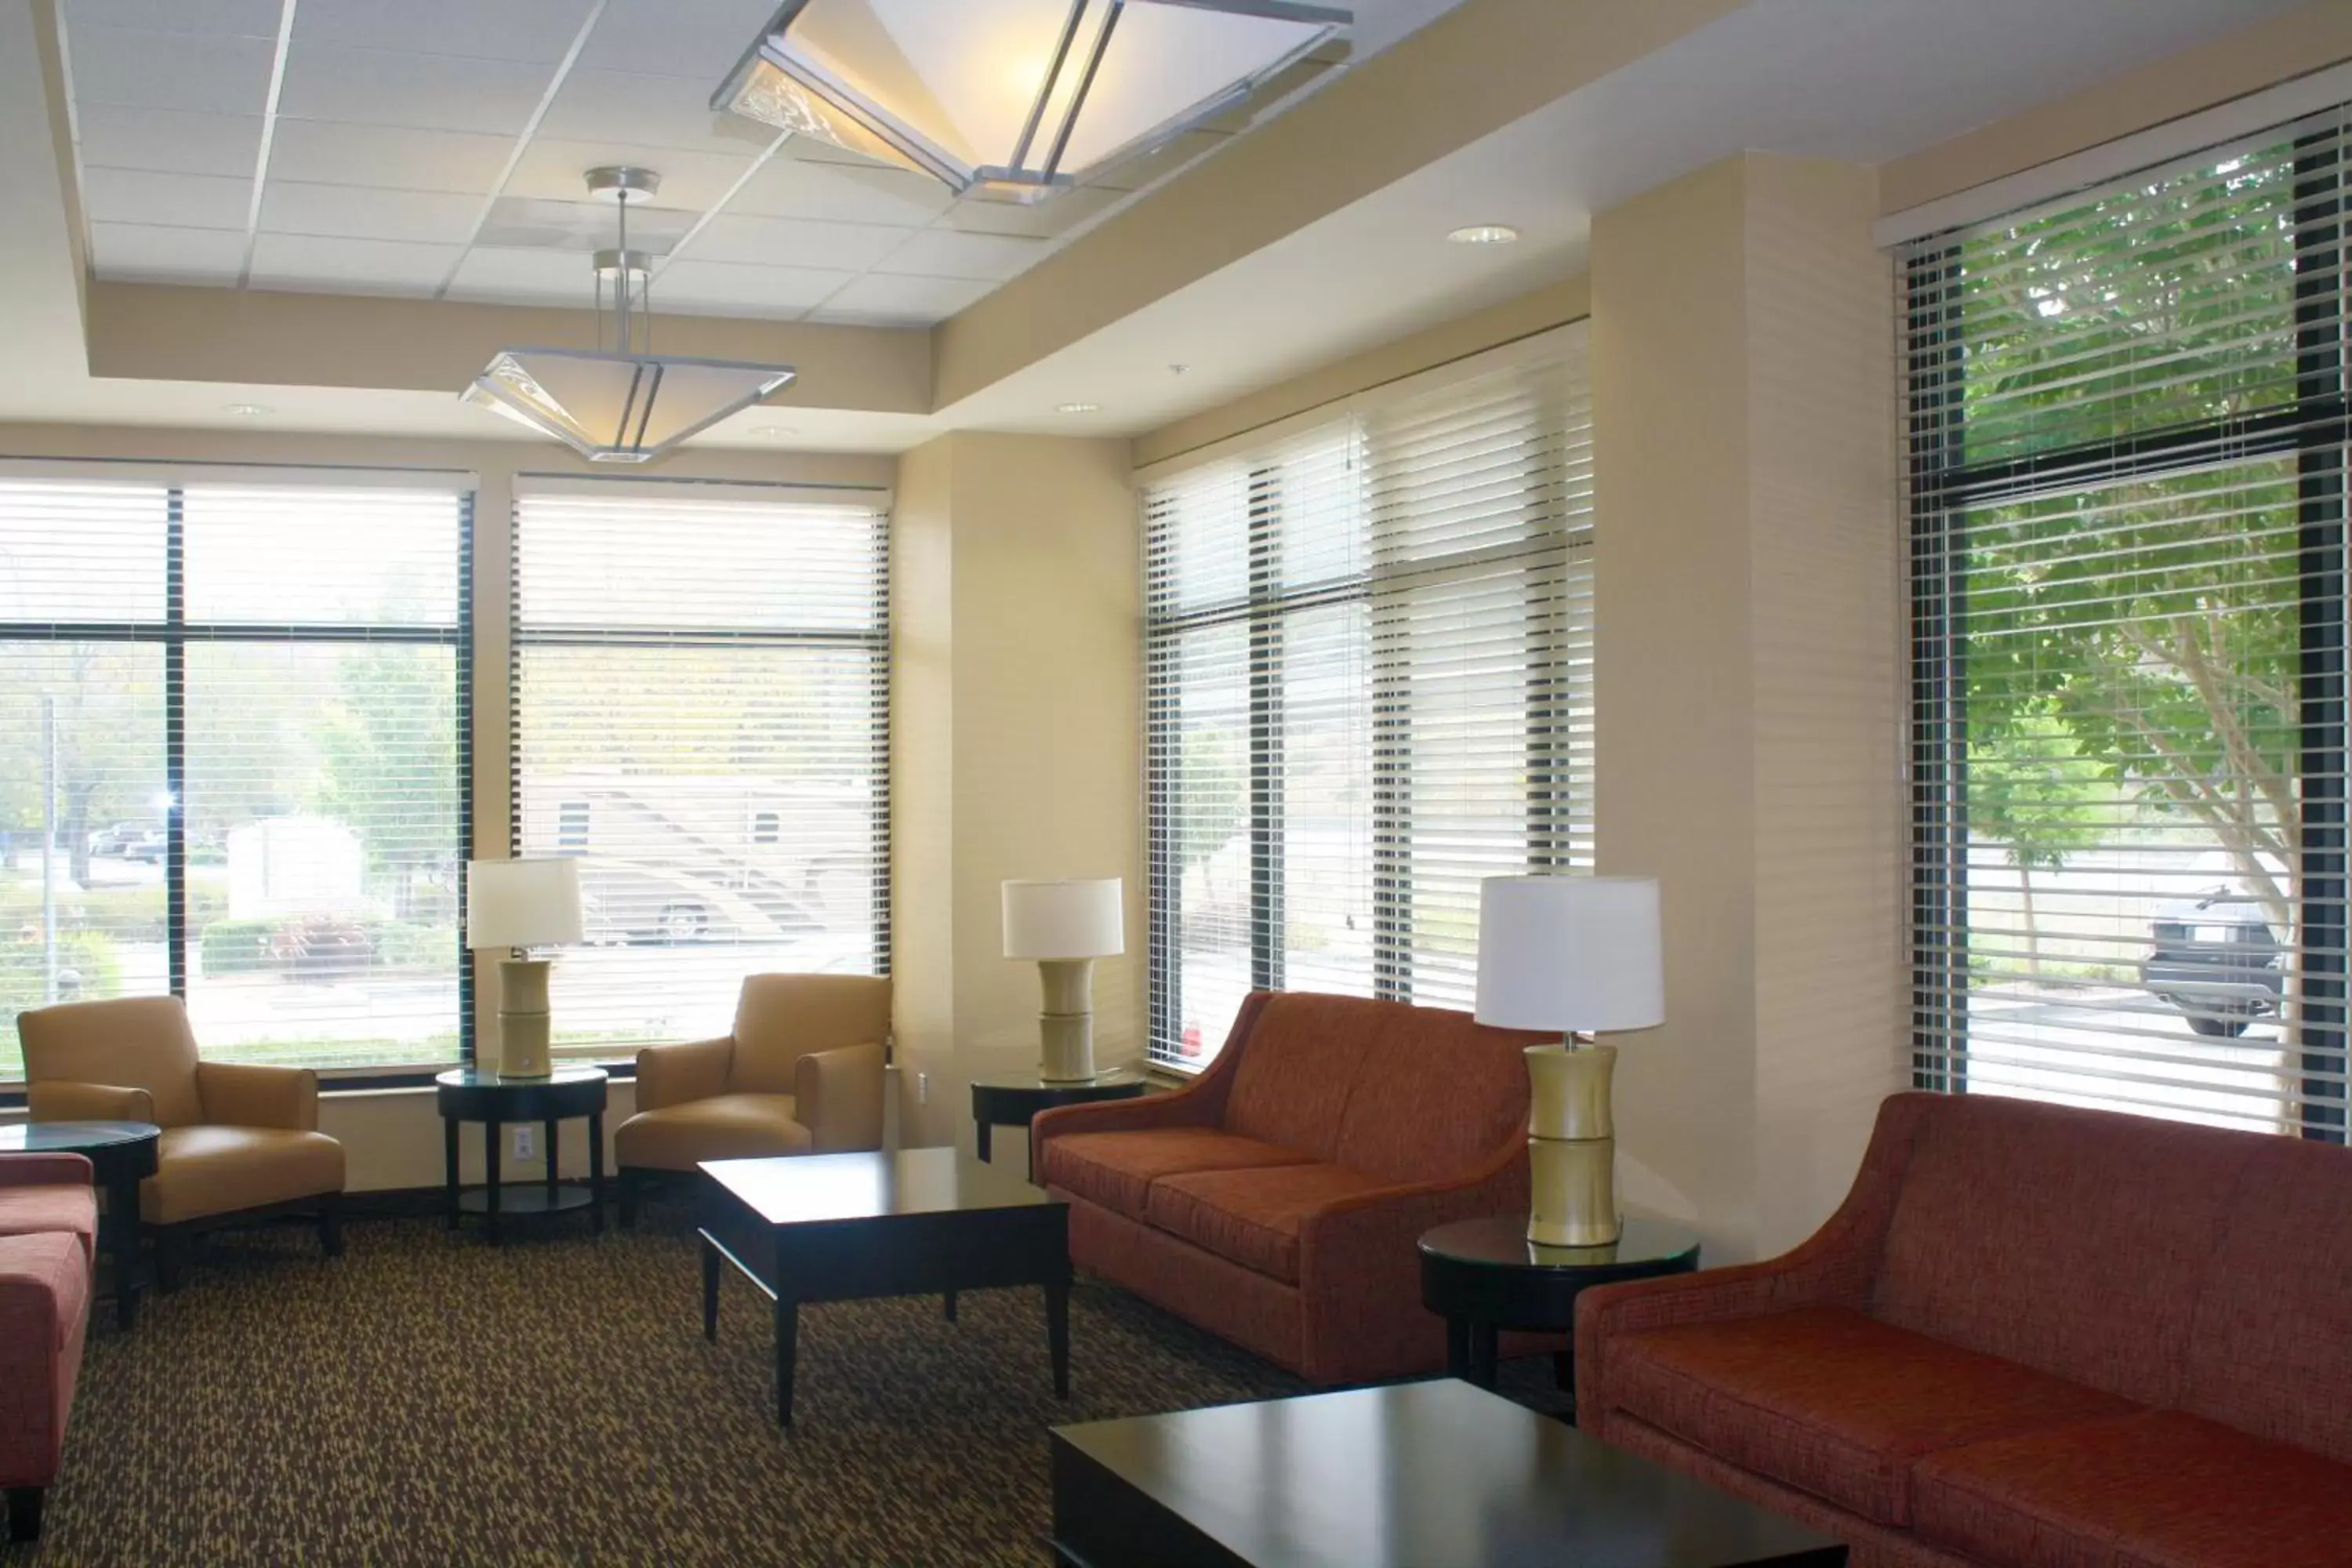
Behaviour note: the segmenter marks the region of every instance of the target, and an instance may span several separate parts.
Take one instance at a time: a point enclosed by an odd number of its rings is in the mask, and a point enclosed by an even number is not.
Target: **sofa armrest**
[[[879,1150],[884,1141],[886,1047],[878,1041],[806,1054],[794,1065],[795,1117],[810,1132],[815,1152]]]
[[[1043,1171],[1045,1142],[1051,1137],[1100,1131],[1143,1131],[1179,1127],[1222,1127],[1229,1093],[1251,1034],[1270,994],[1255,991],[1244,998],[1224,1046],[1210,1066],[1180,1089],[1122,1100],[1103,1101],[1049,1109],[1033,1119],[1030,1133],[1036,1158],[1033,1168]]]
[[[75,1152],[37,1152],[0,1156],[0,1188],[58,1184],[89,1186],[94,1182],[94,1169],[89,1158]]]
[[[0,1487],[44,1486],[56,1479],[79,1348],[79,1338],[67,1314],[86,1314],[89,1305],[88,1263],[76,1238],[58,1232],[0,1237]]]
[[[142,1088],[91,1084],[63,1080],[42,1080],[27,1086],[27,1107],[30,1119],[36,1121],[134,1121],[153,1123],[154,1116],[152,1095]]]
[[[311,1132],[318,1127],[318,1075],[310,1068],[257,1064],[198,1062],[195,1085],[207,1123]]]
[[[637,1052],[635,1101],[636,1110],[644,1111],[714,1097],[726,1092],[734,1044],[731,1036],[705,1041],[643,1047]]]

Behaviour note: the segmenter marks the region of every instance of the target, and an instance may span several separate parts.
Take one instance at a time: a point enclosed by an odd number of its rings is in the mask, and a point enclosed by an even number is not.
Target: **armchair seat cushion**
[[[1911,1523],[1913,1467],[1922,1455],[2134,1412],[2139,1407],[2117,1395],[1900,1329],[1845,1307],[1812,1306],[1754,1318],[1651,1329],[1618,1336],[1608,1348],[1614,1409],[1728,1463],[1829,1501],[1879,1524],[1901,1527]]]
[[[16,1187],[0,1187],[0,1237],[56,1233],[78,1237],[86,1260],[94,1254],[97,1220],[96,1195],[91,1187],[60,1183]]]
[[[1313,1163],[1310,1154],[1208,1127],[1182,1126],[1114,1132],[1076,1133],[1052,1139],[1044,1144],[1040,1179],[1048,1186],[1059,1188],[1132,1218],[1145,1219],[1149,1194],[1154,1184],[1168,1176],[1193,1173],[1242,1170]]]
[[[1921,1460],[1915,1479],[1915,1518],[1921,1535],[1982,1561],[2154,1568],[2195,1563],[2201,1568],[2318,1568],[2344,1563],[2352,1532],[2352,1477],[2344,1466],[2305,1449],[2272,1442],[2183,1412],[2160,1409],[1958,1448]]]
[[[1318,1162],[1250,1168],[1184,1173],[1163,1177],[1150,1184],[1144,1215],[1148,1223],[1251,1270],[1295,1286],[1299,1277],[1299,1237],[1303,1220],[1335,1201],[1385,1186],[1380,1180],[1339,1164]]]
[[[689,1172],[705,1160],[781,1156],[810,1152],[813,1134],[796,1120],[795,1098],[786,1094],[737,1092],[718,1095],[637,1113],[623,1123],[614,1136],[617,1163],[629,1167]]]
[[[342,1190],[345,1173],[344,1151],[335,1139],[314,1131],[222,1125],[190,1125],[164,1129],[158,1143],[158,1173],[142,1184],[142,1218],[152,1224],[169,1224],[286,1203]]]

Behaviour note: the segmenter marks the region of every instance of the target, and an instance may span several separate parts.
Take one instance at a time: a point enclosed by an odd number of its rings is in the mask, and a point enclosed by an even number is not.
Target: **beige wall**
[[[894,538],[894,897],[903,1127],[907,1142],[971,1142],[967,1080],[975,1071],[1018,1070],[1036,1061],[1037,970],[1002,957],[999,889],[1006,878],[1121,876],[1128,879],[1129,954],[1097,964],[1097,1058],[1109,1064],[1143,1048],[1143,871],[1141,826],[1139,554],[1124,442],[961,433],[920,447],[902,459]]]
[[[1694,1217],[1719,1261],[1772,1253],[1806,1236],[1845,1193],[1877,1100],[1900,1084],[1901,982],[1897,540],[1893,441],[1893,269],[1870,240],[1875,183],[1864,168],[1743,154],[1596,217],[1592,277],[1598,584],[1596,656],[1599,858],[1602,871],[1660,877],[1666,918],[1667,1024],[1627,1041],[1620,1072],[1620,1136],[1630,1202]]]

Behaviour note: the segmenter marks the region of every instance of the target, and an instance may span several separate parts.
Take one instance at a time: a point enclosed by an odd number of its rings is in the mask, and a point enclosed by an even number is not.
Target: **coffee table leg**
[[[502,1124],[494,1120],[485,1122],[485,1161],[487,1227],[489,1240],[494,1247],[500,1242],[500,1185],[499,1135]]]
[[[592,1228],[593,1233],[601,1235],[604,1228],[604,1185],[603,1118],[601,1111],[592,1111],[588,1118],[590,1185],[592,1199]]]
[[[1468,1325],[1468,1361],[1467,1381],[1490,1391],[1496,1387],[1497,1378],[1498,1329],[1491,1322],[1473,1320]]]
[[[445,1191],[446,1228],[457,1231],[460,1225],[460,1199],[459,1158],[460,1121],[453,1117],[445,1117]]]
[[[139,1177],[118,1171],[110,1178],[107,1194],[107,1213],[102,1229],[107,1233],[107,1251],[112,1266],[118,1327],[126,1331],[133,1328],[142,1283],[139,1242]]]
[[[983,1163],[992,1163],[992,1124],[983,1119],[976,1120],[976,1152],[978,1159]]]
[[[1446,1349],[1446,1367],[1448,1375],[1459,1379],[1468,1380],[1471,1375],[1470,1340],[1470,1326],[1467,1319],[1457,1315],[1448,1315],[1445,1320]]]
[[[797,1303],[780,1295],[775,1303],[774,1313],[775,1351],[774,1361],[777,1419],[779,1426],[789,1427],[791,1421],[794,1375],[796,1362]]]
[[[1057,1397],[1067,1398],[1069,1391],[1069,1342],[1068,1310],[1070,1281],[1066,1278],[1049,1281],[1045,1286],[1047,1329],[1055,1394]]]
[[[719,1249],[707,1237],[701,1240],[704,1331],[707,1340],[715,1342],[718,1335],[719,1292],[722,1260]]]

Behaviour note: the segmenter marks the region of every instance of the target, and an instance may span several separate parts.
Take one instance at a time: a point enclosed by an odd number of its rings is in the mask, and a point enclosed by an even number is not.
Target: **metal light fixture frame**
[[[785,0],[710,98],[713,111],[728,113],[761,63],[770,65],[888,147],[911,166],[941,181],[960,196],[982,186],[1031,202],[1078,184],[1059,167],[1120,16],[1131,0],[1072,0],[1052,59],[1029,110],[1011,165],[969,166],[827,71],[788,55],[777,44],[811,0]],[[1299,0],[1132,0],[1139,3],[1321,26],[1318,31],[1276,59],[1101,156],[1094,167],[1106,170],[1159,148],[1235,107],[1353,24],[1350,10]],[[1077,33],[1091,5],[1107,5],[1108,13],[1083,62],[1072,58]],[[1081,73],[1057,125],[1045,125],[1047,109],[1070,68]],[[1044,135],[1045,157],[1032,162]]]

